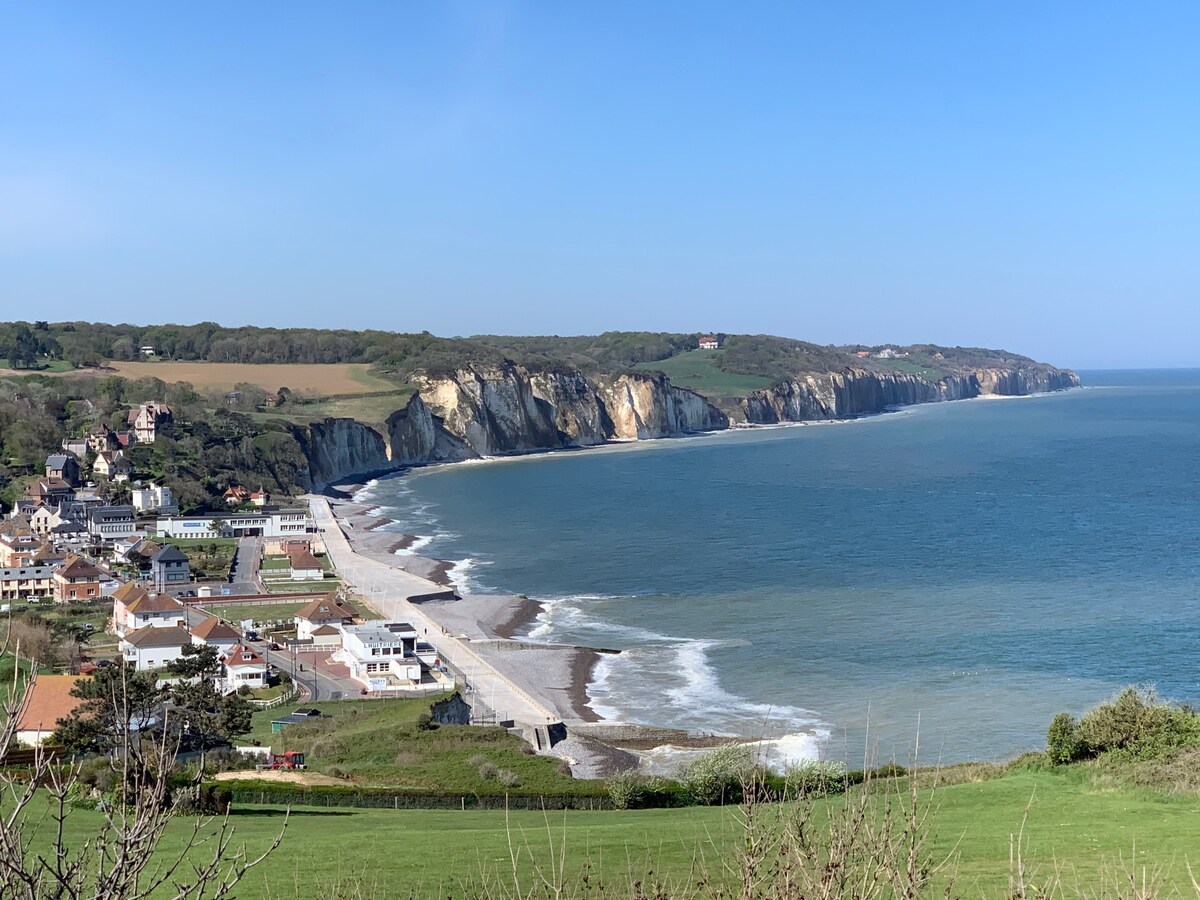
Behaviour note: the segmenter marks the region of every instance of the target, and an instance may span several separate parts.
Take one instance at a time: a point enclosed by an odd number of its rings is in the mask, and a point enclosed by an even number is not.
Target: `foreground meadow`
[[[664,810],[539,812],[321,809],[292,809],[281,847],[247,875],[236,894],[245,897],[547,897],[545,882],[566,884],[563,896],[601,895],[615,897],[639,896],[630,883],[665,883],[664,896],[740,896],[733,868],[747,837],[737,807]],[[1024,822],[1023,854],[1027,881],[1037,886],[1056,881],[1061,889],[1045,896],[1193,896],[1187,863],[1200,861],[1200,801],[1194,796],[1169,796],[1136,789],[1101,786],[1079,769],[1014,772],[988,781],[937,788],[928,845],[930,859],[952,861],[934,880],[940,884],[954,871],[954,896],[1010,897],[1015,866],[1009,863]],[[237,843],[253,853],[263,850],[284,822],[284,808],[243,806],[231,812]],[[70,840],[85,841],[95,833],[101,814],[81,808],[67,820]],[[1144,894],[1114,893],[1110,886],[1135,869],[1154,889]],[[179,818],[169,829],[159,852],[167,855],[181,847],[190,822]],[[770,817],[772,808],[761,807],[758,814]]]

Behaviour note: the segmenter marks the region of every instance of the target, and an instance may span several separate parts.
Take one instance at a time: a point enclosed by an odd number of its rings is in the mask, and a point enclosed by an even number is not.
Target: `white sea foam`
[[[351,501],[355,503],[370,503],[374,498],[374,493],[379,484],[379,479],[371,479],[364,485],[351,495]]]
[[[603,655],[594,670],[589,692],[591,708],[605,720],[635,722],[709,733],[763,738],[757,743],[765,763],[777,769],[797,760],[815,758],[830,734],[813,712],[793,706],[765,704],[734,694],[724,688],[710,658],[713,651],[746,643],[741,640],[688,639],[613,622],[594,616],[588,606],[601,601],[626,599],[603,595],[576,595],[546,600],[537,625],[528,635],[528,640],[562,640],[604,646],[616,643],[622,651],[619,655]],[[662,759],[648,763],[652,768],[683,763],[696,751],[678,748],[661,752]]]
[[[468,557],[454,562],[447,572],[447,576],[460,592],[466,594],[473,594],[486,592],[475,580],[473,572],[477,567],[490,565],[490,561]]]
[[[400,556],[409,556],[420,555],[422,550],[435,540],[435,536],[427,535],[417,535],[412,543],[407,547],[395,550],[395,555]]]

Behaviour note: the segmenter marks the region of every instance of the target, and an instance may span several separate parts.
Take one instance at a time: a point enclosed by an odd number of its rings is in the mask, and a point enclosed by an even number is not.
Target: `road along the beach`
[[[409,622],[434,646],[449,666],[460,672],[481,699],[485,700],[500,719],[510,719],[517,725],[540,732],[532,743],[537,747],[544,739],[546,726],[562,722],[564,718],[539,701],[512,679],[498,671],[471,648],[469,640],[443,632],[443,628],[421,610],[420,605],[408,602],[410,597],[445,594],[446,587],[359,554],[352,547],[326,498],[309,495],[308,500],[317,529],[322,535],[331,560],[345,583],[364,596],[388,620]]]

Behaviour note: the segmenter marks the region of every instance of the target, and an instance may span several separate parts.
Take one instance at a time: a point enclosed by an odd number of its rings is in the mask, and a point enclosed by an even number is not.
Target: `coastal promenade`
[[[516,725],[542,731],[549,725],[562,721],[562,717],[540,702],[509,677],[500,672],[471,648],[470,641],[448,633],[416,604],[409,602],[409,598],[446,592],[444,586],[357,553],[346,536],[327,499],[310,495],[308,500],[316,526],[322,534],[329,556],[345,583],[367,598],[379,613],[389,620],[409,622],[436,647],[441,657],[452,667],[461,673],[479,697],[500,717],[513,720]]]

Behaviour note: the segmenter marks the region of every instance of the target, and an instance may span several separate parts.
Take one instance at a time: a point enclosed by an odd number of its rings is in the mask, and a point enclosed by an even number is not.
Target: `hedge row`
[[[235,804],[263,804],[305,806],[408,809],[584,809],[595,810],[612,808],[608,797],[556,794],[534,794],[517,792],[506,794],[480,794],[443,791],[417,791],[381,788],[358,788],[350,786],[320,785],[311,786],[251,781],[229,781],[219,783],[222,788],[229,791]]]

